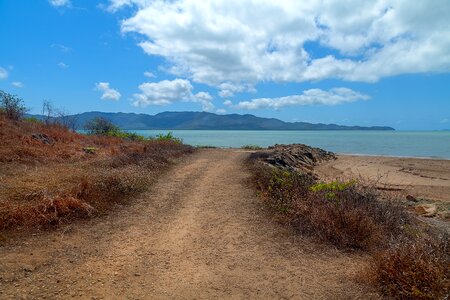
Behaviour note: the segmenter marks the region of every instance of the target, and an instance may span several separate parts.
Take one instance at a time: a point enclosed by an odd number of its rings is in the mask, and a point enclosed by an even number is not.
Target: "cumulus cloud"
[[[23,83],[18,81],[15,81],[11,83],[11,85],[17,88],[23,88],[24,86],[24,84]]]
[[[412,73],[434,73],[450,71],[450,23],[448,19],[450,12],[450,0],[426,0],[413,2],[406,0],[378,0],[370,1],[350,0],[343,2],[339,0],[324,1],[320,0],[303,1],[291,0],[278,1],[210,0],[199,1],[185,0],[164,1],[160,0],[110,0],[109,11],[115,11],[124,6],[134,6],[137,13],[123,21],[121,26],[123,33],[132,32],[143,34],[144,40],[138,44],[147,54],[164,57],[171,65],[168,70],[174,74],[190,78],[195,82],[207,84],[218,88],[220,97],[232,97],[235,93],[250,91],[258,82],[295,82],[314,81],[333,78],[349,81],[374,82],[384,77]],[[325,51],[310,50],[324,47]]]
[[[334,88],[329,91],[325,91],[320,89],[312,89],[306,90],[301,94],[275,98],[259,98],[248,101],[243,101],[233,106],[233,108],[250,110],[270,108],[279,109],[287,106],[310,105],[335,105],[352,102],[359,100],[366,100],[370,97],[347,88]],[[231,105],[230,101],[227,105]]]
[[[119,91],[110,87],[110,83],[108,82],[100,82],[95,84],[95,90],[102,92],[102,94],[101,99],[106,100],[110,100],[117,101],[120,99],[121,95]]]
[[[149,82],[141,84],[139,87],[140,92],[133,95],[134,99],[133,106],[144,107],[151,105],[168,105],[179,101],[200,103],[203,110],[208,111],[213,110],[214,106],[212,103],[212,96],[208,93],[204,92],[200,92],[194,95],[192,91],[193,87],[189,81],[184,79],[176,79],[172,80],[165,80],[158,82]]]
[[[61,7],[70,6],[71,5],[71,1],[69,0],[49,0],[49,3],[53,6],[57,7]]]
[[[6,79],[8,76],[8,71],[5,69],[1,67],[0,68],[0,80],[2,79]]]

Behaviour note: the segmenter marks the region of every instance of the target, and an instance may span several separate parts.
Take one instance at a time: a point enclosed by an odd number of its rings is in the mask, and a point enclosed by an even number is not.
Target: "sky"
[[[299,121],[363,126],[380,125],[391,126],[400,130],[437,130],[450,128],[450,5],[449,0],[369,0],[276,0],[169,0],[0,0],[0,90],[19,95],[32,113],[40,113],[44,99],[70,114],[88,111],[127,112],[154,114],[165,111],[206,111],[221,114],[235,113],[277,118],[289,122]]]

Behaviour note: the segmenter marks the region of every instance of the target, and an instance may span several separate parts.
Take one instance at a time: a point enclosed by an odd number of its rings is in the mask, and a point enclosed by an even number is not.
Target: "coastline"
[[[356,153],[352,153],[336,152],[335,154],[339,156],[346,156],[367,157],[376,157],[389,158],[410,159],[432,160],[435,160],[450,161],[450,158],[435,156],[409,156],[393,155],[373,154]]]

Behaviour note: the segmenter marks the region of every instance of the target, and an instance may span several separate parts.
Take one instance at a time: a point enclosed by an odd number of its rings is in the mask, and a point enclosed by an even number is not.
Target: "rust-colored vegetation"
[[[249,159],[248,165],[252,174],[251,182],[258,194],[271,209],[278,221],[292,227],[302,234],[344,250],[368,252],[372,257],[367,269],[362,272],[362,279],[377,287],[383,295],[400,299],[444,299],[449,294],[450,266],[449,239],[445,233],[439,232],[419,222],[409,214],[400,201],[380,192],[374,188],[354,181],[321,183],[310,174],[280,170],[258,162],[257,154]]]
[[[172,163],[181,156],[193,151],[191,147],[172,139],[134,140],[113,136],[85,135],[79,134],[56,122],[46,124],[35,119],[23,118],[23,110],[16,119],[7,114],[4,101],[0,110],[0,231],[18,228],[47,227],[67,222],[75,218],[95,216],[105,212],[117,203],[125,203],[131,200],[133,196],[143,191]]]

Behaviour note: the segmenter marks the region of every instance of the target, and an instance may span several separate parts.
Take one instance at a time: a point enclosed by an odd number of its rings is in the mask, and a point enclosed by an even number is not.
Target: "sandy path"
[[[364,262],[364,258],[354,254],[346,254],[317,245],[299,237],[269,219],[266,211],[254,194],[245,184],[248,174],[242,163],[248,153],[235,150],[201,150],[176,166],[156,183],[150,192],[143,195],[131,205],[116,210],[107,217],[76,224],[51,233],[43,233],[0,248],[0,298],[66,298],[70,296],[92,299],[106,298],[155,299],[266,298],[327,299],[369,298],[367,292],[351,281],[354,275]]]

